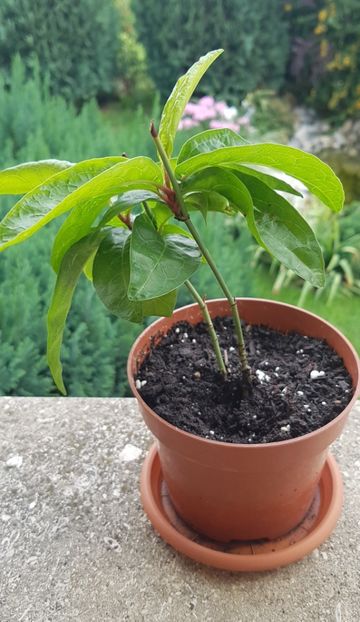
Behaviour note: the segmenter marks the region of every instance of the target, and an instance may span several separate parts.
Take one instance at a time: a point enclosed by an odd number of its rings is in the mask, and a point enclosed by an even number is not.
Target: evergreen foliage
[[[134,4],[140,41],[144,44],[147,52],[150,72],[163,97],[171,90],[175,78],[185,70],[193,60],[209,49],[220,47],[225,50],[221,63],[215,65],[204,78],[199,92],[220,95],[229,101],[241,99],[249,92],[261,87],[268,87],[276,89],[282,84],[288,51],[287,25],[282,0],[190,0],[170,0],[161,3],[156,0],[135,0]]]
[[[50,3],[46,0],[2,0],[0,4],[0,68],[9,72],[14,54],[19,53],[25,63],[27,75],[32,75],[38,58],[42,73],[48,73],[51,91],[77,103],[85,101],[97,95],[110,95],[113,90],[113,83],[116,73],[116,63],[118,47],[119,14],[112,0],[55,0]]]
[[[55,226],[51,225],[23,246],[13,248],[0,256],[0,394],[17,395],[50,395],[56,393],[46,362],[46,311],[52,293],[55,277],[48,261]],[[0,167],[12,165],[21,160],[52,157],[77,159],[118,153],[127,148],[103,120],[95,103],[87,104],[78,115],[61,97],[51,97],[47,88],[42,85],[36,69],[34,80],[26,81],[23,63],[17,57],[12,66],[9,89],[5,88],[4,78],[0,78],[0,142],[3,146],[0,155]],[[132,341],[141,328],[110,317],[95,295],[89,283],[83,277],[69,319],[64,357],[70,395],[109,396],[123,394],[126,386],[125,364],[128,351]],[[2,197],[0,204],[1,215],[8,209],[9,199]]]

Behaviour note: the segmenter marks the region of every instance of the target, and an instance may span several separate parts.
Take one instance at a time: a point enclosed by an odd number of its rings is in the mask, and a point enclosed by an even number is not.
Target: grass
[[[325,300],[317,299],[309,293],[304,308],[324,318],[335,326],[352,342],[358,353],[360,353],[360,329],[359,325],[360,309],[360,297],[354,296],[350,298],[340,295],[336,297],[331,305],[326,304]],[[295,285],[282,290],[277,296],[272,293],[272,281],[265,269],[259,268],[253,272],[254,283],[253,284],[254,296],[276,300],[296,305],[299,295],[299,290]]]

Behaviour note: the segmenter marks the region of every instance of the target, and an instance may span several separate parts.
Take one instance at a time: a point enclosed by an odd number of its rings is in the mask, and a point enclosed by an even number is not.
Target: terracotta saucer
[[[266,541],[218,543],[196,533],[176,514],[163,479],[157,448],[154,443],[146,458],[141,473],[141,497],[143,506],[154,528],[166,542],[185,555],[198,562],[221,569],[232,571],[261,571],[274,569],[298,561],[324,542],[333,530],[341,512],[343,500],[343,490],[341,474],[334,458],[330,454],[326,462],[312,506],[302,523],[288,534],[276,540]]]

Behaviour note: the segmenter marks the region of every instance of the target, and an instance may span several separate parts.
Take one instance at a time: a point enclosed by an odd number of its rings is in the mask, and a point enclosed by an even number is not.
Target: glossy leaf
[[[193,237],[189,231],[176,224],[164,224],[159,230],[159,231],[162,236],[171,234],[182,235],[192,240],[193,240]]]
[[[172,234],[162,236],[153,226],[146,214],[142,214],[135,219],[131,240],[130,260],[131,268],[128,296],[131,300],[146,300],[158,297],[176,289],[195,272],[201,261],[201,254],[195,242],[182,235]]]
[[[167,204],[163,203],[156,203],[152,204],[150,201],[149,205],[151,209],[156,221],[157,227],[159,229],[170,220],[174,216]]]
[[[134,322],[142,322],[145,317],[152,316],[170,316],[175,306],[176,300],[176,291],[172,291],[161,297],[155,299],[138,302],[130,301],[127,294],[130,276],[130,244],[131,234],[129,230],[121,229],[113,229],[102,242],[95,257],[93,268],[93,281],[97,294],[107,308],[118,317]]]
[[[196,210],[200,211],[206,223],[208,212],[218,212],[233,216],[238,210],[231,207],[229,201],[223,196],[216,192],[205,190],[201,191],[193,191],[188,193],[185,200],[188,211]]]
[[[56,385],[63,394],[67,394],[62,377],[62,367],[60,359],[60,355],[64,329],[67,316],[70,309],[75,288],[86,263],[98,247],[105,234],[105,231],[96,231],[78,242],[78,243],[68,250],[61,264],[50,306],[47,319],[47,329],[48,333],[47,344],[47,358],[50,369]]]
[[[177,165],[176,176],[190,175],[200,170],[211,166],[234,162],[239,163],[251,163],[280,170],[299,180],[316,196],[331,209],[336,212],[342,210],[344,199],[344,193],[341,183],[329,166],[314,156],[292,147],[273,144],[259,144],[255,145],[247,145],[236,147],[224,147],[208,153],[201,153]]]
[[[203,170],[189,178],[182,184],[182,190],[186,199],[187,193],[195,191],[206,191],[215,192],[223,196],[234,206],[245,215],[252,206],[252,200],[248,190],[241,180],[229,170],[218,168],[220,167],[210,167]]]
[[[185,191],[190,188],[194,189],[199,188],[211,189],[226,198],[230,204],[236,211],[240,211],[247,219],[248,226],[255,239],[261,244],[261,241],[254,220],[254,210],[251,196],[245,184],[235,175],[230,170],[222,169],[218,167],[211,167],[201,171],[189,178],[182,184]]]
[[[109,157],[100,159],[86,160],[74,165],[69,168],[54,175],[21,198],[6,215],[0,224],[0,250],[21,242],[30,237],[49,222],[72,208],[74,204],[69,197],[81,195],[84,191],[83,189],[88,183],[108,169],[120,162],[124,162],[126,158],[118,157]]]
[[[74,165],[68,161],[52,160],[43,160],[35,162],[28,162],[11,167],[0,171],[0,194],[17,195],[26,193],[41,184],[55,174]]]
[[[211,152],[220,148],[250,144],[234,131],[227,128],[222,128],[220,129],[212,129],[206,130],[191,137],[183,144],[178,157],[178,164],[187,160],[197,155]]]
[[[161,118],[159,130],[159,137],[168,156],[172,154],[175,135],[186,105],[190,99],[200,80],[209,67],[218,57],[223,51],[221,48],[210,52],[203,56],[182,76],[178,80],[164,107]]]
[[[221,165],[223,167],[228,168],[234,172],[234,173],[238,172],[253,176],[263,182],[272,189],[278,191],[285,192],[297,196],[302,197],[303,195],[289,184],[285,181],[276,177],[249,167],[234,163]]]
[[[285,266],[316,287],[324,286],[324,264],[321,249],[311,228],[300,214],[286,199],[279,195],[258,179],[249,176],[246,182],[254,204],[254,219],[258,233],[265,248]]]
[[[137,157],[132,159],[128,159],[108,170],[68,197],[66,201],[73,208],[71,213],[59,230],[54,242],[51,262],[56,272],[58,269],[62,258],[67,249],[88,233],[101,212],[107,204],[111,197],[134,190],[149,190],[154,193],[162,180],[162,172],[159,166],[148,157]]]
[[[143,202],[152,200],[155,201],[163,202],[155,192],[147,190],[132,190],[121,195],[112,202],[110,206],[105,212],[98,226],[104,225],[113,219],[118,214],[126,210],[130,209]]]

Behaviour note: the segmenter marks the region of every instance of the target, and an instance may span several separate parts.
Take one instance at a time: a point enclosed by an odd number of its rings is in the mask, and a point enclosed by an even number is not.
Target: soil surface
[[[215,318],[214,323],[219,338],[222,351],[226,351],[229,373],[226,381],[218,371],[206,325],[201,323],[194,326],[184,322],[177,323],[161,341],[152,348],[139,370],[136,382],[144,401],[160,416],[172,424],[191,433],[210,439],[235,443],[263,443],[285,440],[306,434],[328,423],[342,411],[353,395],[351,379],[340,357],[323,341],[294,333],[283,334],[263,326],[254,326],[243,324],[246,345],[253,376],[251,391],[247,389],[241,375],[236,340],[230,318]]]

